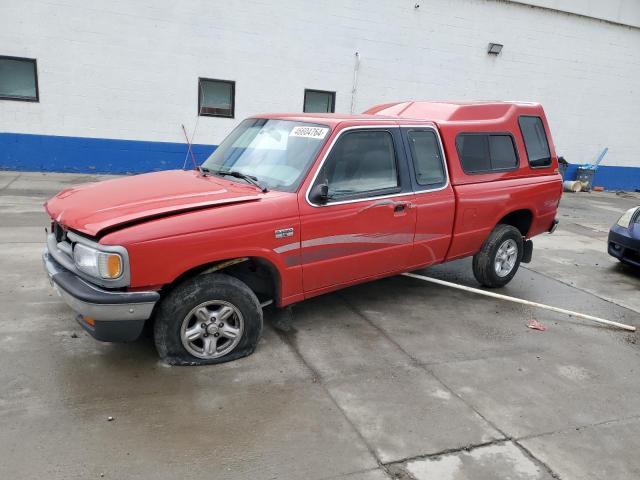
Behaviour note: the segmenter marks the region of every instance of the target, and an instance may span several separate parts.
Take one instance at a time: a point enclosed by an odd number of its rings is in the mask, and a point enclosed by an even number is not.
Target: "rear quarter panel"
[[[558,206],[562,193],[562,179],[558,172],[558,162],[552,137],[544,111],[538,103],[528,105],[515,105],[503,116],[484,121],[462,122],[442,122],[439,126],[446,153],[451,181],[456,195],[456,212],[451,246],[447,256],[447,261],[475,254],[498,222],[505,216],[517,210],[530,210],[533,219],[526,238],[548,231],[556,215]],[[518,166],[512,170],[475,174],[467,174],[463,170],[456,146],[456,136],[461,133],[509,133],[514,141],[518,158]],[[518,121],[519,117],[524,115],[541,117],[544,126],[552,162],[547,167],[535,168],[530,167],[524,142]]]
[[[507,214],[522,209],[532,211],[533,221],[526,238],[548,231],[555,217],[561,194],[561,181],[558,174],[547,175],[460,185],[456,187],[457,212],[454,227],[454,235],[447,259],[451,260],[475,254],[498,222]]]

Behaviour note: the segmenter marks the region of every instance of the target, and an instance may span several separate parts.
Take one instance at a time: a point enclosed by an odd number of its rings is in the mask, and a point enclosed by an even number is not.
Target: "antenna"
[[[192,148],[191,142],[188,137],[184,124],[181,124],[182,129],[186,140],[188,145],[187,157],[190,154],[193,162],[194,169],[197,169],[197,164]],[[185,161],[183,165],[183,170],[186,166],[186,162],[187,156],[186,158],[185,156]],[[195,130],[194,128],[194,132],[195,134]]]
[[[192,150],[192,145],[197,129],[202,110],[201,100],[199,103],[199,108],[198,113],[191,138],[189,140],[184,124],[181,124],[188,146],[188,150],[185,156],[182,169],[185,170],[188,158],[190,154],[194,165],[194,169],[197,169],[197,163],[194,154]],[[204,96],[204,92],[201,83],[199,79],[199,85],[200,95],[202,99]]]

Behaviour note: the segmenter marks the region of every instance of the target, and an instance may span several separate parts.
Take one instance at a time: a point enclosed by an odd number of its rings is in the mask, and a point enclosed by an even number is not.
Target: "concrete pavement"
[[[640,446],[640,349],[637,335],[400,276],[358,286],[298,304],[290,325],[267,321],[265,334],[255,355],[219,366],[195,368],[170,367],[158,361],[150,338],[130,344],[105,344],[94,341],[75,324],[72,313],[51,291],[39,264],[47,221],[41,203],[62,188],[94,178],[89,176],[0,172],[0,262],[5,273],[0,279],[0,478],[86,478],[345,479],[351,480],[414,479],[632,479],[640,477],[640,462],[635,452]],[[606,230],[628,206],[640,200],[608,193],[565,195],[560,212],[562,224],[554,235],[535,238],[534,258],[502,292],[640,326],[639,277],[606,256]],[[426,274],[475,286],[468,259],[427,269]],[[533,317],[547,326],[545,333],[528,329],[525,325]]]

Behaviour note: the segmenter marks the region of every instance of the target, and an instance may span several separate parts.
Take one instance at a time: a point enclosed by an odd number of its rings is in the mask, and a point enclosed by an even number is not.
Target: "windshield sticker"
[[[302,126],[295,126],[291,131],[289,135],[291,137],[301,137],[321,139],[325,137],[329,130],[329,128],[316,127]]]

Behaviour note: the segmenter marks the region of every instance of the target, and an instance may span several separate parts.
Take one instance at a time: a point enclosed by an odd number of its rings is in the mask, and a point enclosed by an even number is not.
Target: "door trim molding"
[[[305,195],[305,199],[308,205],[315,208],[330,207],[336,205],[340,205],[352,203],[404,196],[421,193],[438,191],[446,189],[450,183],[447,160],[439,132],[436,128],[430,125],[421,125],[417,124],[401,125],[390,124],[388,125],[367,125],[347,127],[339,131],[330,144],[313,176]],[[332,151],[337,141],[344,133],[352,130],[369,129],[380,129],[386,127],[395,128],[431,129],[436,135],[443,159],[446,181],[444,185],[431,189],[412,190],[398,193],[383,195],[376,195],[369,197],[340,201],[328,203],[323,205],[313,203],[310,199],[310,193],[323,166],[329,155]],[[405,158],[409,158],[405,153]]]

